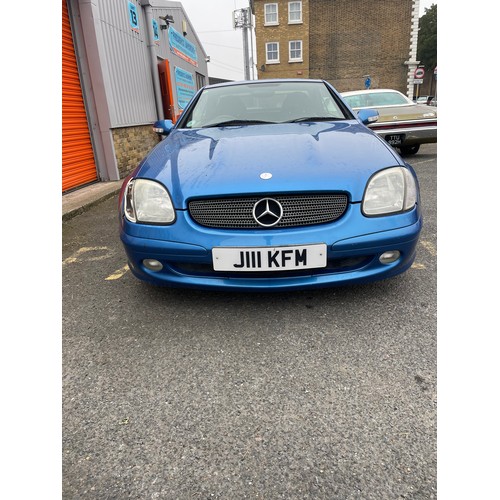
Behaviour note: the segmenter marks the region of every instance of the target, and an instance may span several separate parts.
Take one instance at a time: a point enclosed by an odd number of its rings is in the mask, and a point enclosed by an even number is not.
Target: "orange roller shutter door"
[[[62,192],[98,180],[94,155],[83,97],[78,70],[68,10],[65,0],[63,0],[62,5]]]

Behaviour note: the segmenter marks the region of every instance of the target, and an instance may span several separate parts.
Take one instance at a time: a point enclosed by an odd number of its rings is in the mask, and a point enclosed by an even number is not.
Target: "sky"
[[[213,0],[209,1],[191,0],[180,0],[193,27],[210,59],[208,66],[209,76],[233,80],[242,80],[244,76],[243,53],[243,40],[242,29],[233,29],[233,11],[250,6],[248,0]]]
[[[244,80],[243,45],[243,38],[242,29],[233,29],[233,11],[250,6],[248,0],[213,0],[209,1],[191,0],[180,0],[188,17],[206,52],[211,57],[208,66],[208,72],[210,77],[222,78],[232,80]],[[420,16],[425,13],[425,8],[429,8],[433,3],[437,4],[437,0],[420,0]],[[254,75],[250,72],[251,79],[256,78],[256,72],[254,68]],[[253,47],[255,50],[255,44],[253,40]]]

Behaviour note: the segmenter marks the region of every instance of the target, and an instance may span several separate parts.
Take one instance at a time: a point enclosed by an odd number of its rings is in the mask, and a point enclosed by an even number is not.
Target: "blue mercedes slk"
[[[177,287],[266,291],[315,288],[380,280],[400,274],[409,268],[414,261],[422,220],[418,182],[414,170],[389,145],[365,125],[377,121],[377,111],[365,109],[356,115],[329,83],[319,80],[288,79],[227,83],[204,87],[193,98],[175,125],[167,119],[154,124],[155,130],[165,137],[124,181],[119,199],[120,235],[132,273],[139,279],[158,285]]]

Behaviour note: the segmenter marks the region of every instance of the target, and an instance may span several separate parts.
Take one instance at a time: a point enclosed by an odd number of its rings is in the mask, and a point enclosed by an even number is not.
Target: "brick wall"
[[[158,135],[152,129],[152,125],[147,125],[143,126],[137,126],[112,129],[115,152],[120,178],[124,178],[137,167],[140,162],[146,155],[160,140]]]
[[[340,91],[364,89],[365,75],[370,75],[372,83],[371,88],[394,88],[406,94],[408,67],[404,63],[409,60],[411,37],[413,0],[303,0],[303,23],[299,25],[288,25],[288,0],[254,0],[255,10],[258,78],[282,78],[291,77],[318,78],[328,80]],[[304,46],[304,63],[288,64],[288,41],[297,37],[302,37]],[[278,3],[279,11],[279,26],[264,26],[264,7],[265,3]],[[269,41],[280,41],[280,64],[266,64],[265,45]],[[265,71],[261,71],[261,64],[265,64]]]
[[[256,39],[258,79],[279,78],[309,78],[309,6],[310,0],[302,0],[302,22],[298,24],[289,24],[288,17],[288,8],[289,0],[255,0],[255,9]],[[264,26],[264,7],[265,3],[277,3],[279,22],[278,26]],[[266,42],[279,42],[280,64],[266,64]],[[289,62],[289,43],[293,40],[302,40],[302,62]]]

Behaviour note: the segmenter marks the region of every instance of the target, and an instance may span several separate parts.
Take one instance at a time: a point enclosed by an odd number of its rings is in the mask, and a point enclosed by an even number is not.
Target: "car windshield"
[[[320,82],[279,82],[238,84],[204,89],[192,108],[179,124],[179,128],[194,128],[271,123],[280,123],[306,121],[336,120],[353,119],[349,112],[341,107],[324,83]]]
[[[407,105],[411,103],[405,96],[397,92],[377,92],[375,93],[368,93],[349,95],[343,96],[346,101],[352,108],[356,108],[386,106],[392,106]]]

